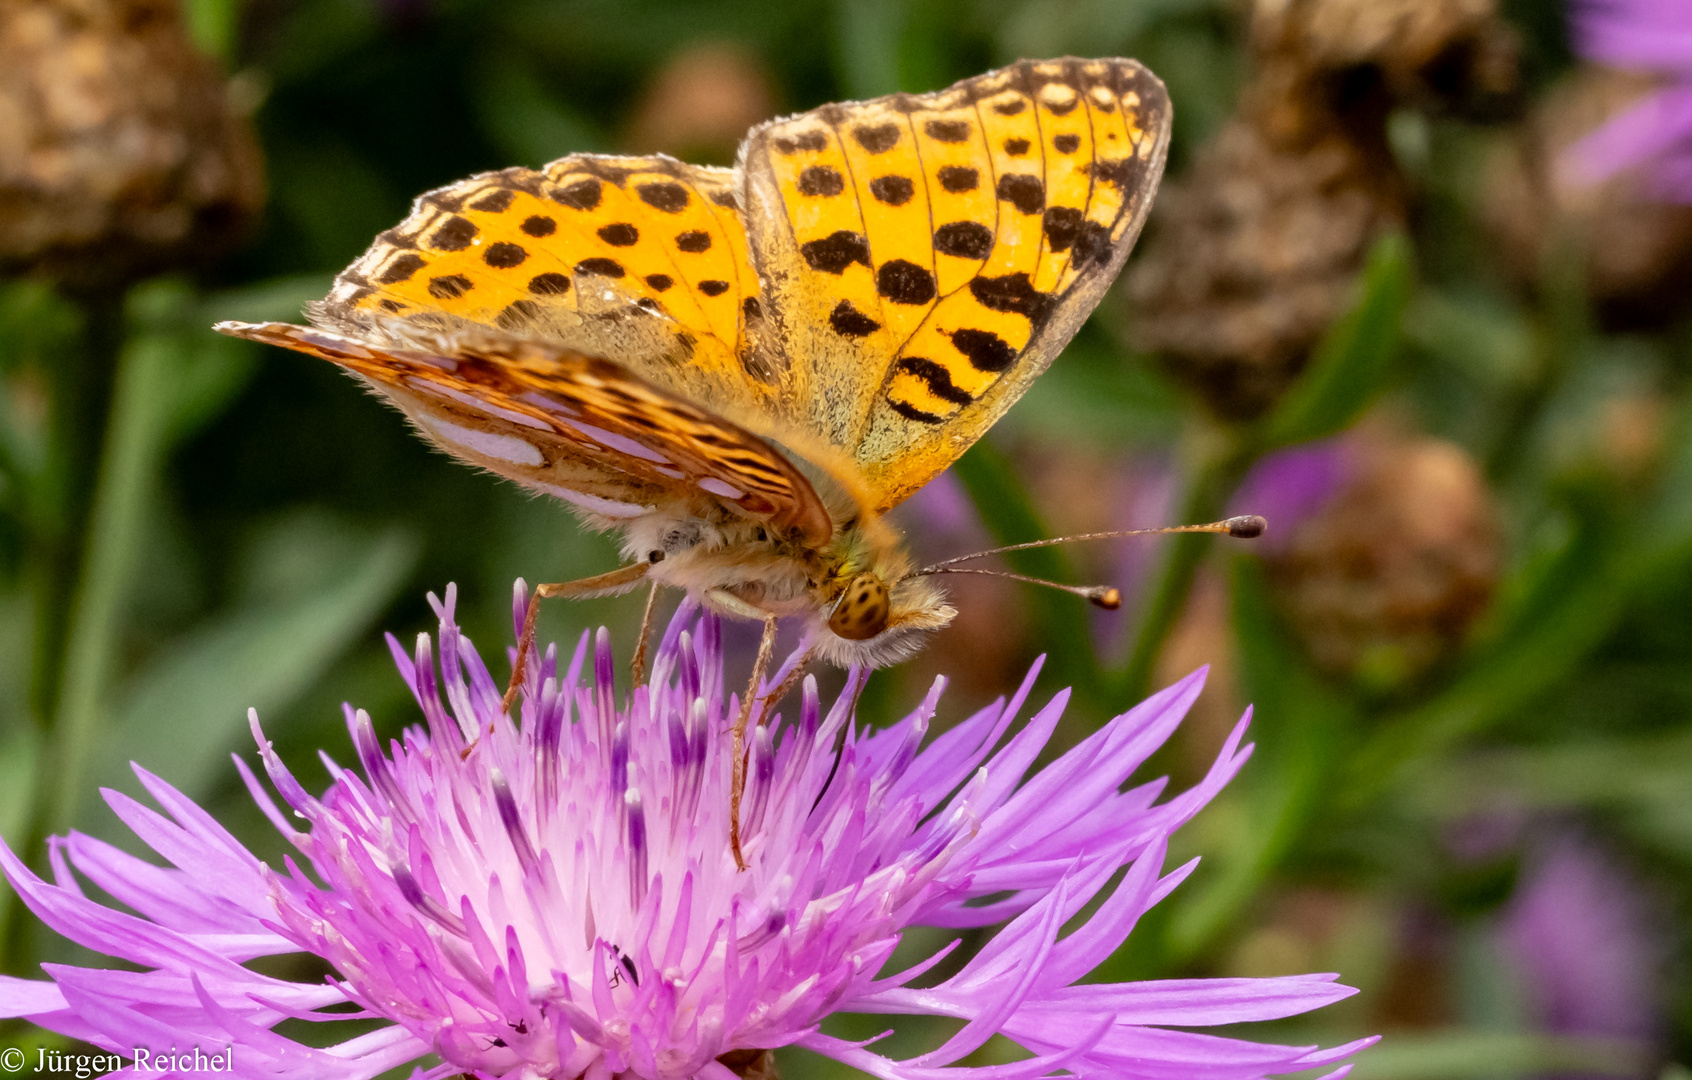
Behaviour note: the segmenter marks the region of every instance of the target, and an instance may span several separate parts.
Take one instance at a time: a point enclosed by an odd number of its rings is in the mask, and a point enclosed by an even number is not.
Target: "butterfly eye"
[[[829,619],[829,629],[843,639],[859,641],[875,637],[886,628],[890,612],[889,591],[878,576],[872,573],[863,573],[853,578],[837,603]]]

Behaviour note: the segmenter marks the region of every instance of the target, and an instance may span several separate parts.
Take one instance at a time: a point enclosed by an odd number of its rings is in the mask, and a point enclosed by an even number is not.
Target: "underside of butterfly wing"
[[[558,496],[589,513],[610,521],[690,508],[705,517],[718,507],[768,522],[776,529],[818,547],[834,533],[830,516],[807,479],[774,447],[743,429],[647,383],[616,364],[553,346],[483,334],[433,351],[379,346],[331,331],[279,323],[221,323],[219,331],[319,356],[363,377],[406,412],[432,440],[451,453],[532,488]]]

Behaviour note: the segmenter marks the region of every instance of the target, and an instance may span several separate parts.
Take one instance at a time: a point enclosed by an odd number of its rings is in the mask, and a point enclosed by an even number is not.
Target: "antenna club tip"
[[[1116,610],[1120,608],[1122,601],[1121,593],[1117,588],[1105,586],[1096,588],[1089,591],[1088,599],[1097,606],[1106,610]]]
[[[1267,528],[1267,522],[1264,517],[1256,515],[1243,515],[1230,518],[1224,522],[1229,536],[1241,539],[1253,539],[1262,536]]]

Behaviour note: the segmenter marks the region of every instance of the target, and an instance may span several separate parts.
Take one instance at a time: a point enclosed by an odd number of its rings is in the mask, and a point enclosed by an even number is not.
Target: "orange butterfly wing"
[[[574,155],[537,170],[515,168],[481,175],[420,196],[405,222],[379,235],[367,252],[338,277],[328,297],[309,311],[314,323],[350,336],[392,344],[441,340],[442,335],[496,329],[504,335],[613,359],[649,383],[743,421],[778,409],[785,389],[760,348],[764,318],[730,170],[691,166],[668,158]]]
[[[427,436],[454,455],[567,501],[602,518],[616,519],[706,503],[726,504],[819,546],[834,532],[830,517],[807,479],[773,447],[740,427],[642,381],[617,364],[535,342],[488,336],[460,343],[450,352],[385,347],[330,331],[278,323],[250,324],[225,322],[218,331],[323,357],[369,380],[414,419]]]
[[[1134,60],[1063,60],[1021,62],[934,93],[832,105],[756,128],[743,151],[748,206],[770,209],[749,215],[754,256],[794,367],[806,367],[811,426],[852,455],[883,509],[899,502],[949,465],[1010,407],[1074,335],[1124,263],[1144,221],[1167,154],[1171,113],[1164,85]]]

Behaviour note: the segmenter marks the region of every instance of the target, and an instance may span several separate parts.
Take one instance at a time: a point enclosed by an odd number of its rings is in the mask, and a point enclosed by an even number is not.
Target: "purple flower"
[[[1664,198],[1692,202],[1692,6],[1660,0],[1578,0],[1573,6],[1573,39],[1581,55],[1613,68],[1658,73],[1665,84],[1572,146],[1565,162],[1574,179],[1596,183],[1638,166],[1646,166],[1653,192]]]
[[[1262,459],[1251,469],[1230,500],[1230,514],[1256,514],[1265,517],[1269,525],[1257,547],[1262,552],[1278,552],[1286,546],[1303,523],[1320,512],[1340,492],[1356,470],[1356,448],[1351,439],[1341,437],[1284,448]]]
[[[1590,843],[1566,834],[1536,851],[1505,913],[1500,932],[1538,1019],[1549,1031],[1652,1041],[1662,1034],[1664,1005],[1661,978],[1665,957],[1658,944],[1662,939],[1643,889],[1627,870]]]
[[[1123,789],[1128,776],[1169,736],[1202,686],[1197,673],[1120,716],[1037,774],[1027,774],[1059,719],[1067,691],[1011,733],[1032,684],[926,741],[943,682],[899,725],[859,729],[852,710],[867,674],[850,672],[844,693],[826,711],[806,678],[797,718],[755,730],[743,810],[749,871],[737,872],[728,844],[729,722],[738,706],[725,691],[717,622],[685,604],[663,635],[649,682],[618,708],[607,632],[581,640],[561,675],[555,647],[531,667],[517,723],[500,711],[500,689],[454,621],[451,588],[439,612],[439,673],[430,637],[420,635],[414,659],[389,640],[426,720],[383,751],[366,713],[347,711],[362,776],[330,765],[333,784],[320,800],[305,792],[254,727],[265,766],[290,815],[237,759],[254,799],[304,858],[270,869],[178,791],[136,768],[165,815],[108,791],[111,808],[174,868],[159,868],[82,834],[54,840],[49,884],[0,847],[6,873],[28,906],[56,932],[143,970],[117,971],[43,965],[51,981],[0,980],[0,1011],[115,1051],[232,1047],[237,1076],[363,1079],[434,1053],[442,1059],[419,1076],[729,1080],[764,1048],[801,1045],[888,1080],[1017,1080],[1053,1074],[1225,1080],[1337,1065],[1372,1040],[1327,1049],[1268,1045],[1174,1029],[1288,1017],[1351,995],[1330,976],[1078,984],[1193,867],[1163,873],[1167,839],[1242,767],[1244,719],[1201,784],[1164,802],[1161,780]],[[940,1048],[900,1061],[820,1032],[819,1022],[836,1011],[937,1016],[965,1021]],[[952,947],[901,971],[885,970],[906,926],[981,927],[1004,924],[957,973],[932,985],[914,986]],[[380,1020],[374,1030],[321,1050],[274,1031],[282,1020],[347,1020]],[[253,957],[302,952],[323,958],[337,974],[320,984],[283,981],[244,966]],[[971,1069],[954,1064],[1001,1032],[1035,1056]],[[82,894],[78,873],[136,913],[107,908]],[[1059,931],[1093,902],[1097,910],[1065,936]]]

